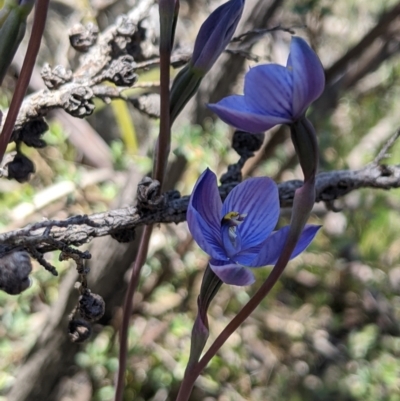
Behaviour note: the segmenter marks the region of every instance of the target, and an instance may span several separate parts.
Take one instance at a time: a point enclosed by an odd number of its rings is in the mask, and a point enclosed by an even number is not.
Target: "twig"
[[[170,61],[171,53],[174,37],[174,30],[169,30],[173,25],[172,15],[163,16],[164,6],[175,8],[176,14],[178,10],[171,1],[159,2],[160,28],[160,107],[160,128],[154,157],[153,178],[155,182],[159,184],[158,191],[153,196],[160,198],[163,183],[170,151],[171,135],[170,102],[169,103],[170,93],[169,85],[170,83]],[[151,236],[154,225],[147,225],[142,234],[137,257],[133,266],[132,274],[125,299],[123,311],[122,326],[120,330],[119,366],[118,370],[115,401],[122,401],[124,387],[124,380],[126,365],[128,346],[128,332],[130,319],[133,308],[133,297],[139,281],[141,270],[146,260]]]
[[[281,31],[289,33],[293,35],[296,33],[294,29],[302,29],[306,28],[306,25],[302,25],[290,27],[284,27],[280,25],[270,28],[256,29],[250,30],[238,36],[234,37],[231,41],[231,43],[240,42],[252,42],[259,39],[269,33],[277,31]]]
[[[400,135],[400,129],[398,129],[394,135],[388,139],[381,149],[378,154],[375,158],[371,163],[371,165],[378,165],[384,158],[388,157],[387,151],[388,153],[388,151],[394,144],[399,137]]]
[[[140,213],[137,207],[131,206],[86,216],[75,216],[63,221],[47,221],[34,224],[21,229],[0,234],[0,242],[9,250],[19,247],[25,243],[30,243],[34,237],[37,249],[42,253],[58,249],[46,243],[44,234],[45,228],[49,226],[53,227],[50,234],[53,238],[66,244],[77,246],[89,242],[94,238],[110,235],[121,230],[132,229],[145,225],[164,223],[178,223],[186,220],[186,212],[190,196],[184,196],[180,198],[167,200],[161,208]],[[316,202],[322,202],[331,201],[340,198],[353,191],[362,188],[391,189],[400,187],[400,166],[386,166],[370,164],[359,170],[345,170],[321,173],[316,177]],[[281,207],[291,207],[295,190],[303,185],[301,180],[291,180],[278,185]],[[238,182],[221,185],[219,189],[222,198],[226,197],[229,192]]]

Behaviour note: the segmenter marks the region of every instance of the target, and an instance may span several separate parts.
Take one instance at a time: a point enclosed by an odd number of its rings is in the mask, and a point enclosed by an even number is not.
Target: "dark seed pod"
[[[133,57],[129,55],[125,55],[116,60],[113,60],[109,68],[109,72],[110,80],[118,86],[131,86],[137,81],[138,77],[135,73],[136,64],[134,61]]]
[[[28,146],[36,148],[42,148],[46,146],[46,142],[40,137],[49,129],[48,125],[43,118],[39,118],[30,121],[23,125],[21,129],[13,133],[13,140],[18,141],[22,141]]]
[[[72,71],[58,64],[53,70],[47,62],[41,70],[41,76],[45,84],[48,89],[57,89],[62,85],[66,83],[71,81],[73,77]]]
[[[111,233],[111,237],[121,243],[127,243],[133,241],[135,238],[135,229],[126,229],[124,230],[120,230],[116,231],[113,233]]]
[[[95,106],[92,100],[94,96],[92,89],[87,87],[80,86],[74,88],[66,95],[62,98],[63,104],[63,109],[70,114],[75,117],[82,118],[86,117],[92,114],[94,110]]]
[[[81,24],[77,24],[70,29],[69,34],[70,43],[72,47],[76,50],[80,52],[87,52],[90,48],[92,46],[96,43],[99,31],[98,27],[92,23],[88,23],[85,27]]]
[[[91,336],[92,330],[91,325],[86,321],[82,319],[74,319],[69,322],[68,329],[68,333],[71,341],[75,343],[81,343],[85,341]]]
[[[83,294],[79,298],[79,311],[82,317],[89,321],[94,322],[98,320],[104,315],[105,309],[105,303],[103,299],[100,295],[96,294],[92,294],[90,290],[85,290]]]
[[[144,177],[138,184],[137,192],[138,206],[141,209],[147,209],[154,210],[163,206],[165,202],[165,198],[160,193],[160,185],[159,181],[151,179],[150,177]]]
[[[13,160],[5,166],[8,172],[8,179],[14,179],[21,183],[28,181],[30,178],[31,174],[35,172],[35,168],[33,162],[27,157],[21,153],[17,153]]]
[[[250,153],[254,152],[260,149],[263,143],[265,135],[263,133],[255,134],[243,131],[235,131],[233,137],[232,142],[232,146],[237,153],[241,156]]]
[[[26,251],[15,251],[6,254],[0,258],[0,289],[11,295],[15,295],[19,294],[31,286],[31,282],[29,276],[32,270],[31,261],[29,255]]]

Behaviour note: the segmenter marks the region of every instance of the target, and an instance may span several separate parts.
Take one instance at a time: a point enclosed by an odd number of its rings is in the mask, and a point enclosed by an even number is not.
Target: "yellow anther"
[[[226,224],[230,226],[237,226],[241,224],[246,216],[247,216],[247,213],[243,214],[241,214],[238,212],[233,211],[228,213],[222,218],[221,224]]]
[[[238,214],[240,213],[236,212],[233,211],[228,213],[223,217],[223,220],[233,220],[240,215]]]

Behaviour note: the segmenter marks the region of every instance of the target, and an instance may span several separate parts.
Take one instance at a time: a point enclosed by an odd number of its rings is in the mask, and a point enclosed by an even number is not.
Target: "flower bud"
[[[170,99],[170,116],[172,123],[184,107],[197,91],[203,78],[211,68],[230,41],[234,33],[243,11],[244,0],[231,0],[216,9],[206,20],[201,27],[197,36],[195,43],[192,57],[188,65],[180,71],[174,80],[171,90]]]
[[[290,125],[291,137],[305,178],[303,179],[306,181],[311,177],[315,177],[318,166],[318,145],[315,130],[311,122],[306,117],[302,117]]]
[[[191,341],[191,349],[188,364],[188,368],[197,363],[206,344],[209,334],[209,328],[207,314],[208,307],[222,285],[222,282],[211,269],[207,265],[203,278],[199,296],[197,301],[198,307],[198,313],[192,330]]]
[[[160,25],[161,31],[160,38],[162,46],[171,50],[173,45],[177,20],[180,4],[179,0],[160,0],[159,3]]]
[[[244,5],[244,0],[230,0],[219,7],[211,14],[203,24],[200,29],[196,39],[192,57],[190,63],[192,67],[205,73],[208,72],[229,43],[236,29],[242,14]]]

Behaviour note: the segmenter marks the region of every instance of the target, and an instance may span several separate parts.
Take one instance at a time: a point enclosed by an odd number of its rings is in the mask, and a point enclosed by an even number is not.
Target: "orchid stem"
[[[187,401],[189,398],[196,379],[222,346],[233,333],[250,315],[268,294],[282,274],[297,243],[298,238],[289,234],[284,251],[266,280],[256,293],[232,320],[219,335],[198,363],[194,365],[187,371],[180,388],[176,401]]]
[[[189,370],[183,381],[176,401],[186,401],[188,400],[196,379],[214,356],[231,335],[251,314],[270,291],[273,287],[283,272],[290,258],[291,252],[285,252],[274,267],[267,279],[251,299],[232,320],[219,335],[198,363]],[[293,251],[298,240],[293,238],[288,238],[286,245],[287,251]]]
[[[171,135],[170,110],[169,96],[170,70],[171,40],[160,40],[160,129],[156,147],[153,172],[153,179],[159,180],[161,190],[164,179],[167,162],[170,149]],[[125,299],[123,311],[123,318],[120,333],[119,367],[117,381],[115,397],[115,401],[122,401],[125,384],[124,382],[128,349],[128,335],[129,323],[133,308],[133,297],[138,284],[141,270],[146,260],[153,226],[149,225],[144,228],[141,238],[137,256],[132,273]],[[160,22],[162,25],[162,20],[160,17]]]
[[[115,399],[115,401],[122,401],[124,387],[126,363],[128,350],[128,333],[130,318],[132,314],[133,306],[133,296],[137,286],[141,269],[145,262],[147,257],[148,248],[153,226],[151,225],[145,227],[142,234],[137,256],[137,257],[134,263],[131,277],[125,298],[123,310],[123,317],[120,332],[119,366],[117,380]]]
[[[15,90],[0,137],[0,163],[1,163],[12,134],[18,114],[28,87],[29,83],[39,50],[42,36],[44,31],[48,8],[49,0],[37,0],[35,5],[34,18],[31,34],[28,45],[27,50]]]
[[[282,274],[294,250],[309,216],[315,201],[315,174],[310,176],[303,186],[296,191],[293,204],[292,219],[288,236],[282,252],[278,260],[270,274],[263,284],[250,300],[229,323],[216,339],[198,363],[192,365],[185,373],[176,401],[188,401],[196,380],[203,370],[222,346],[232,334],[250,315],[269,293]],[[301,212],[300,217],[297,212]]]
[[[171,40],[168,40],[161,38],[160,45],[160,125],[160,129],[155,151],[155,163],[153,171],[153,179],[160,181],[160,188],[161,190],[164,179],[168,158],[170,152],[171,134],[170,105],[169,99],[170,95],[169,82],[170,84],[170,72]]]

